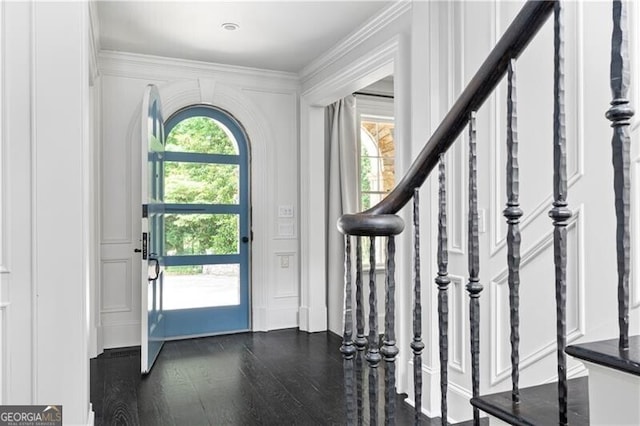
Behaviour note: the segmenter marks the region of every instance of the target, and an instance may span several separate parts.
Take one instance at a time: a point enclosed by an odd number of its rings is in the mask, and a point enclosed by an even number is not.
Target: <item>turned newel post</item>
[[[393,424],[395,417],[395,358],[398,352],[395,340],[395,243],[394,236],[399,234],[404,228],[404,222],[396,215],[345,214],[338,220],[338,228],[343,234],[370,238],[369,305],[369,326],[368,347],[365,358],[369,366],[369,395],[370,425],[378,425],[377,401],[378,397],[378,366],[383,357],[386,363],[385,388],[385,419],[387,424]],[[385,278],[385,334],[382,350],[379,349],[379,339],[377,303],[375,246],[377,237],[388,237],[387,256],[387,266]],[[352,343],[354,349],[356,353],[356,345]]]
[[[612,95],[611,106],[605,116],[612,122],[613,132],[612,143],[614,175],[615,210],[617,223],[616,242],[618,281],[618,311],[619,333],[619,347],[626,350],[629,346],[629,285],[630,263],[630,144],[629,125],[634,112],[629,103],[628,94],[630,81],[629,40],[627,2],[618,0],[613,0],[613,27],[611,49],[610,79]]]

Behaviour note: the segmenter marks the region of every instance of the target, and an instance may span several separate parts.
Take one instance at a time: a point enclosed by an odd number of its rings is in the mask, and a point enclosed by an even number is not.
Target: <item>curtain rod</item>
[[[389,99],[394,99],[394,96],[392,95],[378,94],[372,93],[358,92],[354,92],[353,95],[362,95],[376,97],[384,98]]]

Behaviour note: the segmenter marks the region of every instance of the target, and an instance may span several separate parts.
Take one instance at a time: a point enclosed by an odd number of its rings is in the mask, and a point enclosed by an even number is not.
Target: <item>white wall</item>
[[[408,80],[411,3],[396,3],[382,11],[307,67],[301,73],[302,87],[301,110],[301,201],[302,261],[301,286],[302,290],[301,311],[301,328],[310,331],[329,329],[341,334],[343,289],[341,281],[337,283],[326,272],[326,233],[317,231],[326,229],[326,207],[324,198],[317,195],[325,193],[325,165],[316,159],[324,157],[325,144],[324,133],[324,107],[337,100],[392,74],[394,78],[395,107],[396,172],[402,174],[411,155],[406,143],[410,133],[410,116],[408,106],[410,97]],[[399,265],[397,277],[398,283],[402,280],[407,269]],[[400,239],[398,250],[401,256],[404,240]],[[343,253],[329,253],[341,258]],[[335,229],[335,224],[329,224],[330,229]],[[404,288],[397,293],[403,294]]]
[[[258,331],[298,326],[299,287],[298,282],[298,152],[297,135],[298,129],[297,78],[290,74],[103,51],[98,59],[102,94],[101,181],[101,279],[100,306],[103,343],[105,348],[140,344],[140,257],[132,251],[139,246],[140,222],[140,170],[139,111],[144,87],[150,83],[158,84],[166,118],[180,108],[190,104],[209,103],[227,110],[241,122],[249,136],[251,155],[251,184],[254,239],[252,245],[252,329]],[[294,219],[278,218],[278,205],[294,205]],[[289,268],[281,267],[282,256],[288,257]],[[292,235],[284,234],[287,228],[294,230]]]
[[[89,323],[88,308],[90,264],[88,255],[90,212],[87,169],[90,147],[88,118],[89,86],[88,10],[86,3],[3,3],[1,28],[2,48],[0,59],[2,82],[0,94],[1,125],[0,154],[1,159],[0,214],[0,322],[0,380],[2,384],[1,404],[63,404],[65,424],[86,424],[91,421],[89,401]]]
[[[568,229],[568,261],[567,328],[569,343],[617,337],[615,242],[610,139],[611,130],[604,114],[611,100],[609,86],[610,6],[608,2],[565,2],[566,42],[565,48],[567,151],[569,186],[569,207],[574,213]],[[552,167],[553,31],[550,21],[517,63],[518,113],[518,133],[520,141],[520,203],[525,213],[521,220],[522,246],[520,309],[520,387],[556,380],[555,313],[552,228],[548,214],[552,200]],[[484,288],[481,298],[481,393],[510,390],[509,335],[509,317],[506,263],[505,220],[502,214],[506,201],[505,184],[506,87],[504,82],[478,113],[478,149],[479,207],[485,218],[480,236],[481,254],[480,278]],[[438,88],[437,97],[415,99],[413,106],[414,141],[428,139],[430,130],[415,119],[423,111],[430,111],[432,126],[440,120],[474,73],[521,6],[521,2],[440,2],[427,5],[416,5],[414,19],[430,23],[431,32],[414,22],[414,85],[422,67],[430,70],[431,95]],[[464,287],[467,282],[467,138],[465,134],[447,154],[449,202],[449,272],[453,282],[450,287],[449,416],[453,423],[470,417],[470,363],[468,329],[468,299]],[[428,354],[423,367],[431,384],[425,407],[433,416],[439,412],[437,345],[437,335],[432,333],[425,350]],[[584,374],[583,365],[569,358],[569,377]],[[431,324],[435,324],[435,285],[431,285]],[[427,61],[415,48],[424,43],[431,46]],[[437,235],[436,221],[430,218],[431,235]],[[436,196],[436,181],[431,179],[431,200]],[[632,322],[638,327],[637,297]],[[414,93],[423,93],[424,83],[413,86]],[[638,281],[635,277],[631,294],[638,294]],[[431,203],[431,218],[436,216],[436,205]],[[430,249],[435,253],[434,237]],[[634,186],[640,185],[636,174]]]

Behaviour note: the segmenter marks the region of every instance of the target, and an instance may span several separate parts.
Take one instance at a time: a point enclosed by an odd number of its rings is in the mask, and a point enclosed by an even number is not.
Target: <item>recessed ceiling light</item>
[[[224,23],[220,26],[224,29],[228,31],[234,31],[238,29],[239,29],[239,25],[237,23],[229,22],[228,23]]]

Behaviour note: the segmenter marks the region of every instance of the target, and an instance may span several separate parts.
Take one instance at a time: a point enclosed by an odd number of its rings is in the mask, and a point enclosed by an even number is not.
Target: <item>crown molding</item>
[[[98,64],[101,75],[107,75],[151,79],[164,81],[178,79],[194,79],[205,77],[234,81],[250,79],[259,86],[265,85],[269,88],[279,88],[287,90],[297,90],[299,86],[299,78],[297,74],[277,71],[205,62],[131,53],[101,50],[98,56]]]
[[[385,43],[361,57],[356,59],[348,66],[340,70],[329,78],[314,84],[302,85],[302,96],[306,98],[309,103],[314,105],[325,106],[340,92],[349,93],[361,87],[365,76],[370,80],[366,85],[385,77],[394,72],[398,55],[402,47],[403,41],[400,36],[394,36]]]
[[[299,73],[300,79],[303,83],[311,79],[315,76],[346,55],[358,45],[391,23],[399,17],[411,9],[411,1],[407,0],[400,0],[383,9],[376,15],[333,47],[318,58],[303,68]]]

